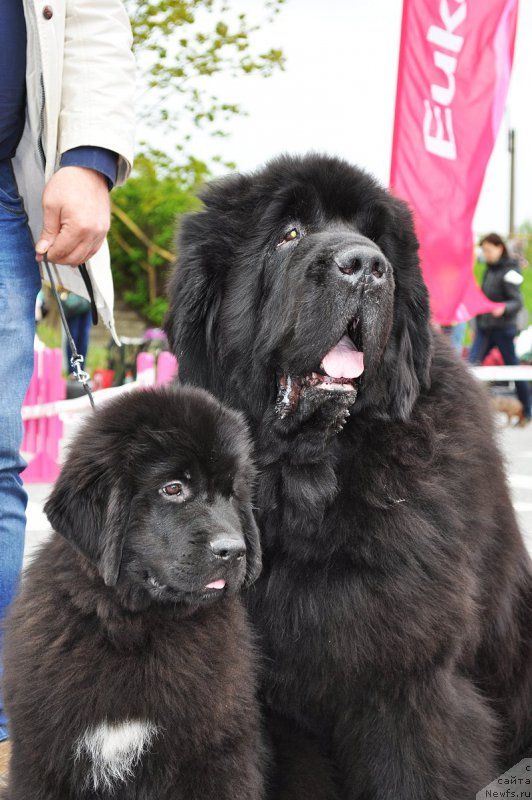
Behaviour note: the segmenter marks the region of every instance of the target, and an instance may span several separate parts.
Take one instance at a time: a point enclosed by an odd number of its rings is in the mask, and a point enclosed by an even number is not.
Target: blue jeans
[[[6,611],[15,594],[22,565],[25,533],[27,496],[22,485],[20,474],[26,465],[19,452],[23,432],[21,408],[33,372],[33,347],[35,327],[35,300],[41,284],[39,270],[23,204],[19,196],[10,161],[0,159],[0,627]],[[0,694],[0,741],[7,737],[6,723]],[[2,638],[0,629],[0,668]]]
[[[92,325],[92,320],[91,309],[76,315],[68,319],[68,325],[78,353],[83,356],[84,360],[83,368],[86,369],[86,360],[89,343],[90,333]],[[69,372],[72,372],[70,361],[72,354],[70,347],[67,340],[66,345],[67,367]]]
[[[517,330],[515,326],[503,328],[482,330],[478,328],[469,355],[469,362],[480,365],[493,346],[499,349],[505,365],[519,365],[519,359],[515,351],[514,340],[517,334]],[[515,381],[516,394],[523,406],[524,414],[528,420],[531,416],[531,395],[529,386],[526,381]]]
[[[466,322],[461,323],[456,323],[452,325],[448,325],[442,326],[442,330],[449,339],[453,347],[459,355],[462,355],[463,342],[466,326]]]

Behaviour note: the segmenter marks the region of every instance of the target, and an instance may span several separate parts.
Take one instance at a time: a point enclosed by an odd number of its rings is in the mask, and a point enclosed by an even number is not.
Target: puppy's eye
[[[283,245],[297,240],[301,238],[301,232],[297,228],[293,227],[286,233],[278,244],[279,247]]]
[[[178,481],[172,481],[162,487],[159,491],[162,494],[166,496],[178,499],[184,499],[184,488],[182,483]]]

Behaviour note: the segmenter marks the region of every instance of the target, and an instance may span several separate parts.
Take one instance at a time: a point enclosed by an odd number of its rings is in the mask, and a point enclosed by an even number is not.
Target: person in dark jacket
[[[480,364],[493,347],[498,348],[506,365],[515,365],[519,364],[514,345],[514,339],[517,334],[517,316],[524,303],[520,289],[523,279],[517,261],[510,258],[504,241],[498,234],[492,233],[483,238],[480,243],[487,266],[482,283],[482,291],[492,301],[505,304],[488,313],[476,317],[477,332],[469,356],[470,363]],[[515,385],[518,398],[522,404],[525,419],[531,421],[531,396],[527,381],[517,381]]]

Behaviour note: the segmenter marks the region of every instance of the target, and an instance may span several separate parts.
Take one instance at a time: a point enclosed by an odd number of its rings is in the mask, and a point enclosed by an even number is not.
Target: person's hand
[[[506,310],[506,306],[500,306],[492,310],[491,315],[497,318],[502,317]]]
[[[45,185],[42,201],[43,209],[43,226],[41,235],[35,247],[37,254],[37,261],[42,261],[42,254],[47,253],[51,262],[76,266],[84,262],[98,251],[110,227],[110,201],[107,181],[103,175],[92,169],[74,166],[61,167]]]

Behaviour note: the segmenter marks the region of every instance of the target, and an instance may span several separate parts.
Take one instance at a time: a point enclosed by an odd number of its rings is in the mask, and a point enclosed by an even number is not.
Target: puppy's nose
[[[240,560],[245,555],[246,549],[244,540],[240,538],[233,538],[225,535],[216,538],[210,542],[210,546],[214,555],[218,558],[226,561],[233,560]]]
[[[373,280],[379,281],[384,277],[388,270],[386,259],[372,247],[358,245],[342,252],[336,255],[335,260],[336,266],[342,275],[349,279],[357,279],[362,275],[367,276]]]

